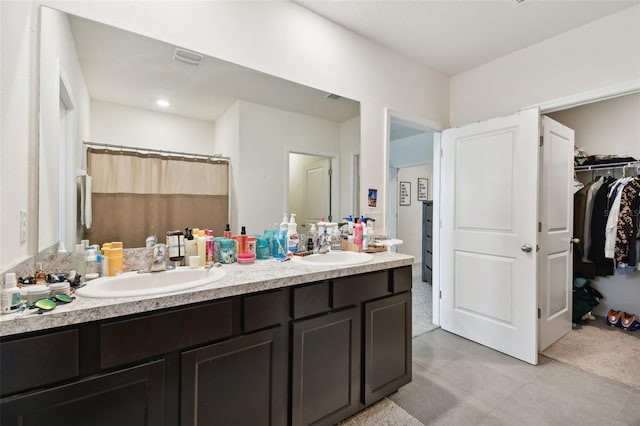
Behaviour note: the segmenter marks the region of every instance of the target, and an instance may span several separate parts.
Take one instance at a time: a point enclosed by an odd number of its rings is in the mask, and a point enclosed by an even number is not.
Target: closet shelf
[[[589,171],[606,169],[623,168],[629,167],[636,168],[640,167],[640,161],[628,161],[624,162],[603,164],[584,165],[580,166],[574,166],[574,172]]]

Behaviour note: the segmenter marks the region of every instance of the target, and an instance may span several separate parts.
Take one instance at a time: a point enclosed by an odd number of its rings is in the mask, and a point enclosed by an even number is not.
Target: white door
[[[541,149],[541,186],[539,228],[540,232],[539,273],[539,351],[545,349],[570,331],[572,327],[572,292],[573,258],[571,241],[573,234],[573,175],[574,131],[547,117],[542,117],[542,129],[543,141]]]
[[[442,133],[441,210],[441,328],[532,364],[537,364],[537,225],[539,114],[538,109],[530,109],[514,115],[447,130]]]
[[[331,160],[328,158],[323,158],[305,165],[304,170],[305,185],[304,189],[305,197],[305,223],[318,223],[323,216],[328,221],[330,210],[329,200],[331,199],[330,188],[330,164]]]

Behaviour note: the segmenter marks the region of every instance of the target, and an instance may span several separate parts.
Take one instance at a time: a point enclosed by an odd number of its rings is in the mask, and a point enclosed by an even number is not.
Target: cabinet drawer
[[[3,396],[28,389],[34,388],[72,378],[77,377],[79,373],[79,330],[69,330],[0,343],[0,358],[2,365],[0,372],[0,381]]]
[[[407,291],[411,289],[412,285],[412,266],[405,266],[407,267],[398,268],[391,271],[392,275],[392,292],[397,293]]]
[[[295,288],[292,291],[292,317],[296,319],[324,312],[328,311],[331,309],[329,297],[329,282],[322,282]]]
[[[279,290],[244,297],[243,302],[243,332],[249,332],[277,325],[284,324],[285,319],[284,292]]]
[[[433,257],[431,253],[429,252],[425,252],[427,253],[423,254],[424,260],[423,258],[423,263],[430,268],[434,267],[433,266]]]
[[[333,287],[332,308],[338,308],[385,296],[390,294],[389,287],[389,280],[387,271],[381,271],[333,280]]]
[[[422,281],[431,283],[432,281],[432,269],[425,265],[423,265],[422,272]]]
[[[222,338],[232,335],[233,311],[233,304],[231,300],[224,301],[193,307],[105,324],[100,327],[101,349],[100,365],[102,369],[124,364]]]

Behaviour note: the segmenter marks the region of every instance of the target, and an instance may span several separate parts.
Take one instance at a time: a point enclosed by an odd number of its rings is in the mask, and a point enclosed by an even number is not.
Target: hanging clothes
[[[640,236],[639,216],[640,214],[640,178],[632,178],[621,191],[617,224],[614,252],[618,273],[629,273],[636,270],[638,262],[637,243]]]
[[[592,216],[595,199],[596,194],[605,181],[605,176],[597,177],[588,190],[586,201],[584,222],[583,241],[583,262],[589,262],[588,255],[591,244],[591,226]]]
[[[620,206],[623,189],[632,178],[621,178],[616,181],[612,187],[608,195],[609,201],[609,211],[605,231],[605,244],[604,248],[605,252],[605,257],[612,259],[614,258],[618,223],[618,218],[620,211]]]

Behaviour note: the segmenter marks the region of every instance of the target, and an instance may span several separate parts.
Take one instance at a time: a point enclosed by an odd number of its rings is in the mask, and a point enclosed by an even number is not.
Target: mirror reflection
[[[234,232],[244,225],[249,233],[260,233],[293,209],[301,209],[300,225],[316,216],[347,216],[353,208],[354,158],[360,152],[359,102],[297,84],[176,46],[41,6],[40,110],[39,251],[59,244],[69,250],[87,235],[87,213],[81,195],[87,195],[82,183],[88,169],[85,142],[111,145],[117,149],[137,148],[138,153],[149,150],[191,153],[201,156],[221,156],[229,160],[227,218]],[[315,157],[325,163],[319,168],[295,160],[300,154]],[[315,171],[333,169],[330,182]],[[212,227],[216,220],[212,212],[211,224],[184,224],[179,227],[194,226]],[[295,164],[305,164],[292,170]],[[145,246],[140,240],[135,246]]]

